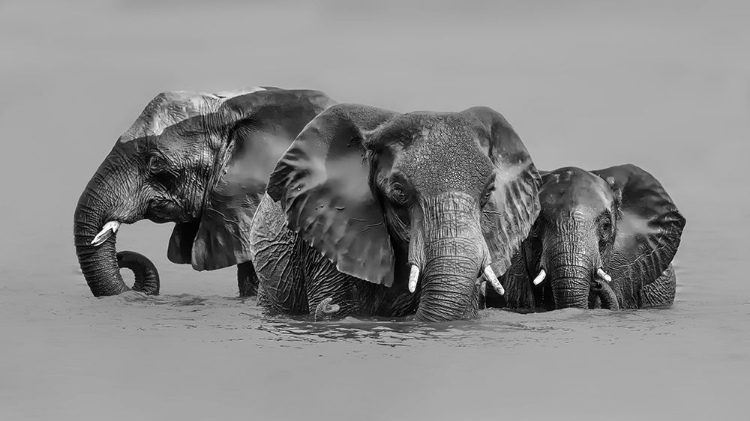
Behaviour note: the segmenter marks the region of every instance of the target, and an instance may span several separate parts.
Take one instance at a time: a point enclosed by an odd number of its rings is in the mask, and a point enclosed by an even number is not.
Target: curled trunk
[[[92,227],[96,225],[84,223],[87,218],[80,215],[77,209],[75,228],[75,246],[82,272],[94,296],[107,296],[120,294],[131,289],[125,283],[118,269],[123,268],[133,270],[135,281],[132,289],[150,295],[159,295],[160,281],[158,271],[153,263],[146,257],[136,252],[128,251],[116,252],[116,234],[112,234],[112,236],[99,246],[92,246],[91,242],[98,231]]]
[[[158,271],[153,263],[146,257],[138,253],[130,251],[122,251],[117,253],[118,267],[132,270],[135,277],[135,281],[132,289],[136,291],[142,292],[148,295],[159,295],[160,281]]]
[[[83,196],[75,212],[74,233],[76,251],[81,269],[91,291],[95,297],[103,296],[116,295],[129,290],[120,273],[115,245],[116,241],[116,233],[99,246],[92,246],[91,242],[104,224],[103,217],[100,211],[92,207],[90,203]]]
[[[74,215],[74,242],[79,263],[84,276],[93,295],[97,297],[102,296],[117,295],[130,289],[124,282],[119,270],[120,266],[132,269],[136,277],[134,289],[150,294],[159,294],[159,277],[155,267],[148,259],[138,253],[124,252],[118,256],[116,249],[116,234],[114,233],[100,245],[94,246],[91,242],[108,221],[131,222],[141,219],[142,215],[138,205],[138,187],[132,180],[137,180],[138,175],[124,170],[115,171],[115,168],[128,168],[126,159],[117,151],[113,150],[91,179],[79,199]]]

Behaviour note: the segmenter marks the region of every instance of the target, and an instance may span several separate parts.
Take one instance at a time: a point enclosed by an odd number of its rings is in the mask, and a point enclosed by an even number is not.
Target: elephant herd
[[[456,112],[422,112],[400,113],[364,105],[338,103],[320,91],[260,87],[223,93],[165,92],[153,99],[115,145],[86,186],[74,212],[75,248],[83,274],[94,296],[116,295],[129,290],[118,270],[123,266],[135,272],[133,289],[151,295],[159,294],[160,280],[154,264],[138,253],[115,250],[116,233],[120,226],[145,219],[158,223],[175,222],[168,246],[168,260],[202,271],[236,266],[240,296],[257,295],[259,304],[275,312],[333,317],[351,315],[396,317],[414,315],[420,321],[445,321],[472,318],[484,307],[554,310],[567,307],[625,309],[672,305],[677,281],[672,264],[686,222],[661,184],[651,174],[632,164],[591,171],[567,166],[553,171],[539,171],[517,133],[500,113],[483,106]]]

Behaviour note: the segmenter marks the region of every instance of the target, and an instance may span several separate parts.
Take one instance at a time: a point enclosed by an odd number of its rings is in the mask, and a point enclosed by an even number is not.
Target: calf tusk
[[[408,287],[410,292],[413,293],[415,292],[419,275],[420,270],[419,269],[416,265],[412,265],[409,277],[409,282]]]
[[[597,271],[597,275],[602,279],[608,282],[612,282],[612,278],[601,268],[600,267]]]
[[[94,246],[98,246],[104,243],[111,235],[117,231],[120,226],[120,222],[116,221],[109,221],[104,225],[102,229],[94,238],[90,244]]]
[[[499,295],[504,295],[505,291],[495,274],[492,268],[489,265],[484,268],[484,276],[490,283]]]
[[[543,269],[541,269],[539,273],[535,279],[533,280],[533,284],[535,285],[539,285],[545,279],[546,275],[546,271]]]

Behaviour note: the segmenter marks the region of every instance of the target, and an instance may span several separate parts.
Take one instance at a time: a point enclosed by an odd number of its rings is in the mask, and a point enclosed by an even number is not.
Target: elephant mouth
[[[181,223],[188,222],[192,219],[189,216],[185,215],[181,208],[177,204],[169,202],[160,202],[158,203],[151,203],[144,215],[144,218],[156,223],[163,223],[172,222]]]

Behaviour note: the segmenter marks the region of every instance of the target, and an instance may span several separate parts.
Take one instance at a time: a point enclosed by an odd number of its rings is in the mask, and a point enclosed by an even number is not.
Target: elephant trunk
[[[94,238],[104,224],[103,218],[98,211],[91,207],[90,202],[84,201],[86,194],[85,192],[75,211],[74,234],[76,251],[81,269],[91,291],[95,297],[103,296],[116,295],[129,290],[120,274],[115,245],[116,239],[116,234],[114,234],[98,247],[91,244]]]
[[[132,289],[136,291],[142,292],[148,295],[159,295],[160,281],[158,271],[153,263],[146,257],[138,253],[131,251],[122,251],[117,253],[118,267],[132,270],[135,277],[135,281]]]
[[[420,297],[420,303],[416,316],[418,320],[432,322],[447,321],[473,317],[477,315],[478,307],[475,282],[478,276],[478,264],[474,257],[444,254],[440,256],[434,256],[425,267],[423,274],[425,282],[423,284]]]
[[[110,162],[123,159],[113,151],[99,168],[90,181],[79,199],[74,215],[74,242],[79,263],[84,276],[93,295],[97,297],[102,296],[117,295],[130,289],[124,282],[119,270],[119,266],[132,268],[136,275],[136,289],[141,289],[147,293],[158,293],[159,278],[155,269],[148,259],[131,254],[120,255],[119,262],[116,250],[116,235],[114,231],[102,244],[92,246],[92,241],[108,221],[127,222],[138,220],[136,206],[132,203],[123,203],[135,196],[122,191],[122,186],[133,185],[120,177],[116,178]]]
[[[478,310],[478,288],[476,282],[484,267],[490,263],[486,244],[482,235],[479,223],[479,211],[474,201],[467,197],[452,195],[425,202],[422,207],[424,214],[421,224],[416,225],[417,229],[423,228],[410,243],[410,261],[424,262],[421,283],[420,302],[416,316],[418,320],[434,322],[476,317]]]
[[[551,280],[551,286],[556,309],[569,308],[588,308],[592,276],[592,263],[588,254],[579,250],[571,250],[563,251],[559,248],[553,252],[552,258],[548,260],[547,267],[548,276]]]

